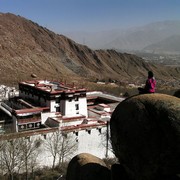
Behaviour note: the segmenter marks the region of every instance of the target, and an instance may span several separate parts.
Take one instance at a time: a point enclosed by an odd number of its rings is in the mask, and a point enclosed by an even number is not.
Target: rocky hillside
[[[134,55],[119,53],[113,50],[93,50],[85,46],[81,45],[62,35],[59,35],[31,21],[19,16],[8,13],[6,14],[0,13],[0,83],[9,82],[7,83],[28,79],[30,79],[32,74],[36,74],[38,78],[47,78],[75,80],[82,78],[88,80],[97,79],[107,79],[109,78],[119,80],[125,80],[134,81],[146,75],[149,69],[153,70],[157,78],[165,80],[171,80],[180,78],[180,69],[176,68],[170,68],[153,65],[146,63],[140,58]]]

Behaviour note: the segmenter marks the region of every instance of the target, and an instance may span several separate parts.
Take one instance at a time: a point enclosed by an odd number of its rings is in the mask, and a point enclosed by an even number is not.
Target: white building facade
[[[73,139],[77,146],[77,150],[71,154],[72,157],[82,152],[90,153],[101,158],[114,156],[111,150],[109,140],[109,121],[113,110],[110,104],[119,102],[115,96],[114,98],[101,94],[101,100],[98,95],[91,92],[87,97],[86,89],[82,88],[79,89],[75,87],[66,85],[62,83],[44,80],[34,80],[32,81],[27,81],[19,83],[19,96],[12,98],[11,97],[7,103],[3,102],[0,104],[0,108],[12,118],[12,126],[13,132],[19,136],[31,138],[40,139],[45,142],[55,131],[60,131],[68,137],[69,135]],[[45,151],[45,147],[42,143],[43,150],[40,154],[39,161],[43,165],[50,165],[52,158],[50,154]],[[10,137],[13,137],[12,133]]]

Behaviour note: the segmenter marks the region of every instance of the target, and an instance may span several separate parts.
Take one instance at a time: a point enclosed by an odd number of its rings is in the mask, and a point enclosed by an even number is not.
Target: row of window
[[[75,104],[75,110],[78,111],[79,109],[79,104]],[[60,107],[56,107],[56,112],[60,112],[61,111]],[[77,114],[79,114],[78,112]]]
[[[19,131],[20,131],[28,129],[39,128],[41,124],[41,122],[36,122],[38,123],[32,123],[20,125],[18,125]]]
[[[78,101],[79,99],[79,97],[77,96],[75,96],[74,101]],[[56,103],[60,103],[60,98],[56,98]],[[73,98],[68,99],[69,102],[72,102],[73,100]]]
[[[38,100],[42,99],[42,101],[43,99],[45,103],[46,102],[46,98],[44,97],[38,96],[25,91],[20,91],[21,93],[25,93],[24,94],[29,96],[30,94],[32,98],[37,97],[38,97]]]

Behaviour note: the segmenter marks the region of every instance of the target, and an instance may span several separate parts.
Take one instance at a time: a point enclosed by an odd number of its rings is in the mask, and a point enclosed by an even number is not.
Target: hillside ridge
[[[176,68],[170,68],[149,64],[144,61],[141,58],[131,54],[123,53],[119,53],[114,50],[93,50],[86,46],[79,44],[63,35],[57,34],[49,30],[26,18],[9,13],[0,13],[0,39],[1,43],[0,48],[0,82],[16,82],[29,79],[31,74],[36,74],[38,78],[45,78],[66,79],[70,80],[77,79],[84,79],[88,80],[99,79],[110,79],[125,81],[135,81],[146,76],[148,70],[153,70],[155,73],[157,78],[165,80],[179,79],[180,69]]]
[[[94,48],[99,49],[99,48],[103,49],[112,48],[116,49],[120,51],[143,51],[144,48],[160,42],[164,42],[162,41],[172,36],[179,35],[180,35],[180,21],[166,20],[168,21],[160,21],[147,24],[143,26],[140,26],[123,29],[114,29],[106,31],[96,32],[64,32],[68,37],[70,37],[77,42],[79,42],[85,44],[94,49]],[[164,51],[163,52],[167,50],[167,52],[171,53],[171,48],[169,49],[164,49]],[[175,52],[179,54],[180,54],[180,51]]]

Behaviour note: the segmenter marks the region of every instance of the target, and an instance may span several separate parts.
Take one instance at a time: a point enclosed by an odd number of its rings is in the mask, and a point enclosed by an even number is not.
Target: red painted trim
[[[40,113],[44,111],[44,110],[48,110],[51,108],[47,107],[43,107],[41,108],[37,108],[23,109],[17,110],[13,110],[16,115],[20,114],[31,113],[35,113],[39,112]]]

